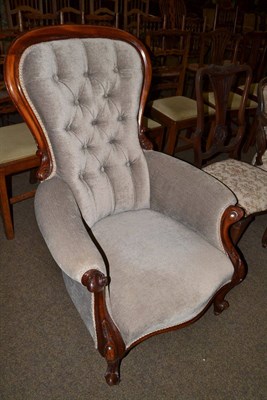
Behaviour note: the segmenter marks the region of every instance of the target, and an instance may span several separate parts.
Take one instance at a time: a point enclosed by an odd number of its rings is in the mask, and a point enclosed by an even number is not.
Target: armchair
[[[119,370],[121,361],[132,347],[153,335],[182,327],[196,321],[213,303],[215,313],[219,314],[229,305],[224,296],[246,276],[246,267],[229,238],[229,227],[243,216],[243,212],[236,204],[236,198],[228,188],[204,172],[182,161],[152,150],[149,142],[142,135],[141,122],[151,79],[151,65],[146,48],[136,37],[115,28],[61,25],[27,32],[12,43],[6,62],[6,82],[10,95],[29,126],[38,144],[41,161],[38,176],[42,182],[38,187],[35,198],[35,210],[38,223],[49,250],[62,271],[68,292],[92,336],[96,347],[107,362],[106,382],[112,386],[120,381]]]

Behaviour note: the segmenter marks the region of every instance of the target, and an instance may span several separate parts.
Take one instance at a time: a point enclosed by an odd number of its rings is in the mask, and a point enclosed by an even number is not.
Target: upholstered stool
[[[233,159],[229,159],[217,162],[209,165],[202,169],[226,185],[237,197],[239,206],[244,209],[246,218],[247,217],[263,212],[267,211],[267,171],[241,161]]]

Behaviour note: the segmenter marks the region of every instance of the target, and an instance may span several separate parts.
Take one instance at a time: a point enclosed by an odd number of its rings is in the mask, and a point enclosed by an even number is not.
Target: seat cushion
[[[207,172],[225,184],[236,196],[238,200],[238,204],[245,210],[246,215],[267,210],[267,172],[252,165],[233,159],[229,159],[211,164],[203,168]]]
[[[25,123],[16,124],[2,127],[0,129],[0,163],[5,163],[21,159],[35,155],[37,150],[37,146],[33,137],[26,124]]]
[[[162,125],[155,121],[151,119],[144,116],[142,121],[142,125],[147,128],[153,130],[153,129],[157,129],[162,127]]]
[[[189,119],[193,118],[197,118],[197,104],[195,100],[188,98],[184,96],[175,96],[171,97],[155,100],[151,103],[151,107],[156,110],[163,114],[169,118],[174,121],[180,121]],[[207,106],[205,106],[205,114],[213,115],[215,110]]]
[[[130,211],[110,216],[98,222],[93,228],[93,232],[106,254],[109,264],[111,279],[109,305],[110,312],[121,333],[127,347],[140,338],[152,332],[171,327],[190,320],[202,311],[218,289],[232,278],[233,267],[227,255],[214,247],[193,231],[182,224],[162,214],[150,209],[135,211]]]
[[[249,96],[253,96],[253,97],[257,98],[258,84],[259,83],[253,83],[250,85],[249,92]],[[239,85],[237,89],[242,92],[244,91],[244,87],[246,86],[243,85]]]
[[[240,106],[241,98],[242,98],[239,94],[232,92],[230,92],[229,96],[228,107],[229,109],[234,110],[239,110]],[[214,93],[212,92],[207,92],[203,94],[204,98],[205,101],[210,105],[215,105]],[[258,105],[256,102],[250,99],[247,100],[246,108],[252,109],[256,109]]]

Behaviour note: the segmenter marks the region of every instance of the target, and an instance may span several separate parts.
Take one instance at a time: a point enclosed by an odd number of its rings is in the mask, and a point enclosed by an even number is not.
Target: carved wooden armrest
[[[119,369],[121,360],[125,354],[125,344],[117,327],[114,323],[108,311],[106,303],[105,288],[109,285],[110,279],[109,277],[104,275],[101,271],[94,269],[85,272],[82,278],[82,283],[94,296],[94,314],[96,330],[98,350],[102,356],[106,359],[108,365],[105,376],[106,382],[110,385],[118,384],[120,380]]]

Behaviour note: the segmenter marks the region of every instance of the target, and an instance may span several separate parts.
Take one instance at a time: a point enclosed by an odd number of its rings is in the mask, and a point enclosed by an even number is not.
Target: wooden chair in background
[[[112,26],[118,28],[119,26],[119,0],[109,0],[105,1],[99,0],[90,0],[90,2],[85,2],[84,5],[85,23],[92,25],[99,25]]]
[[[60,24],[84,24],[85,22],[84,11],[79,8],[69,7],[64,7],[58,10]]]
[[[190,42],[190,33],[185,31],[177,30],[167,29],[163,30],[153,31],[147,32],[146,39],[146,44],[150,52],[152,59],[152,84],[151,88],[150,99],[155,99],[159,97],[164,97],[172,95],[182,95],[183,91],[184,81]]]
[[[202,68],[197,71],[196,80],[196,91],[198,111],[197,128],[193,136],[194,145],[194,164],[216,178],[227,186],[237,197],[239,206],[245,210],[245,216],[239,222],[232,227],[231,234],[234,243],[237,243],[248,226],[253,221],[257,215],[267,212],[267,173],[252,165],[239,160],[239,153],[246,130],[246,122],[245,115],[249,89],[252,77],[252,72],[250,67],[245,65],[216,66],[212,65]],[[233,133],[233,124],[228,118],[228,104],[232,94],[231,87],[236,79],[238,74],[245,74],[245,84],[236,122],[236,128]],[[205,76],[210,80],[213,91],[215,102],[215,119],[207,140],[207,133],[205,129],[204,118],[205,97],[203,93],[203,83]],[[228,155],[228,158],[221,161],[215,161],[214,157],[220,154]]]
[[[12,123],[12,119],[13,115],[17,112],[16,108],[10,98],[5,86],[4,77],[4,65],[6,54],[8,47],[11,42],[17,35],[11,31],[6,32],[0,32],[0,126],[8,125],[8,124]]]
[[[258,88],[258,105],[259,103],[258,112],[258,120],[259,118],[258,131],[256,137],[256,147],[257,151],[255,159],[255,165],[260,168],[267,172],[267,77],[266,77],[259,81]],[[262,237],[262,246],[267,248],[267,226]]]
[[[149,0],[124,0],[123,7],[123,29],[133,34],[138,37],[142,36],[144,38],[146,30],[154,30],[159,27],[164,25],[163,18],[161,15],[154,15],[150,13],[149,5],[150,5]]]
[[[241,30],[236,28],[240,27],[240,22],[239,20],[240,16],[240,10],[238,6],[226,6],[222,4],[217,3],[216,5],[213,26],[213,30],[215,30],[219,28],[225,28],[229,30],[233,35],[239,31]],[[241,25],[242,27],[242,23],[241,21]]]
[[[183,95],[185,75],[190,39],[190,32],[173,30],[168,30],[170,37],[174,39],[178,49],[176,49],[177,64],[174,69],[172,62],[170,67],[163,65],[155,66],[152,71],[152,90],[152,100],[148,105],[147,109],[151,118],[166,128],[166,142],[164,145],[164,152],[170,155],[174,155],[175,151],[183,151],[188,148],[192,148],[192,143],[187,140],[191,133],[189,130],[196,126],[197,110],[197,104],[195,100]],[[163,62],[168,55],[168,51],[162,51],[155,40],[155,50],[150,46],[153,56],[158,53],[159,57],[163,57]],[[177,138],[182,136],[181,130],[185,131],[184,139],[186,144],[178,148],[176,146]],[[162,91],[173,90],[172,95],[163,93],[160,99],[158,93],[155,97],[155,89]],[[153,37],[164,41],[164,35],[162,31],[157,33],[153,33]],[[207,106],[206,109],[206,116],[209,117],[214,114],[214,110]]]
[[[166,16],[162,16],[164,17],[148,14],[146,14],[142,12],[139,12],[137,16],[137,25],[136,36],[142,40],[144,42],[145,42],[147,33],[152,31],[165,30],[166,28]]]
[[[57,16],[55,12],[54,2],[46,0],[47,1],[35,0],[5,0],[5,8],[7,19],[9,29],[13,31],[19,31],[28,30],[36,27],[56,24],[57,20]]]
[[[258,88],[258,121],[259,119],[258,129],[256,137],[256,147],[257,151],[255,159],[255,165],[259,166],[267,171],[267,77],[266,77],[259,81]]]
[[[21,123],[0,127],[0,207],[5,231],[7,239],[14,239],[14,228],[12,206],[16,203],[32,197],[34,196],[35,190],[28,191],[14,196],[12,194],[12,184],[11,180],[13,175],[26,171],[33,170],[39,166],[40,162],[39,158],[36,154],[37,150],[37,146],[31,133],[25,123]]]
[[[166,28],[169,29],[181,29],[183,16],[187,15],[187,11],[185,1],[183,0],[159,0],[160,7],[161,11],[161,15],[165,15],[166,17]]]
[[[252,82],[250,88],[249,94],[249,98],[258,103],[258,84],[260,80],[264,78],[267,74],[267,32],[255,31],[253,32],[247,32],[240,43],[240,56],[239,54],[240,63],[245,63],[251,67],[252,71]],[[256,137],[258,129],[258,118],[255,118],[257,107],[256,102],[253,110],[249,110],[252,115],[253,119],[250,130],[249,134],[244,145],[244,151],[247,152],[250,147],[255,144]],[[244,88],[243,82],[240,82],[235,91],[238,94],[242,95]]]

